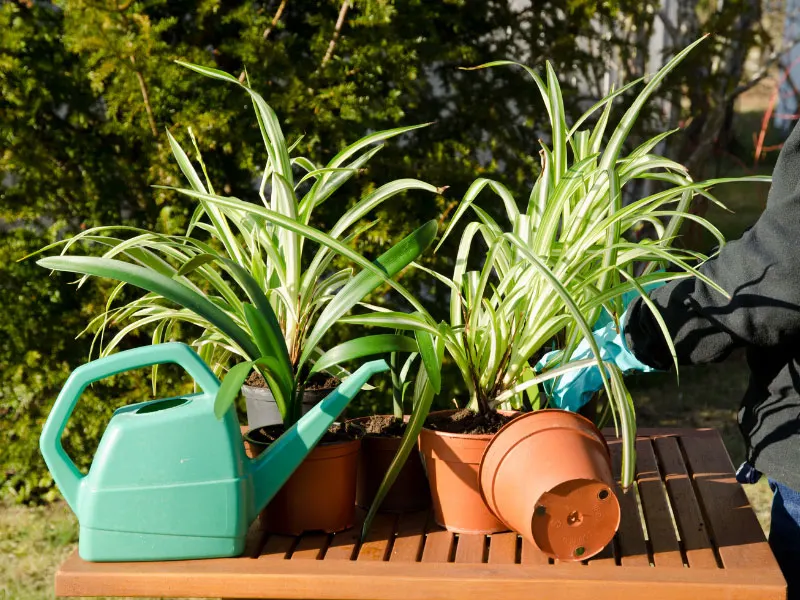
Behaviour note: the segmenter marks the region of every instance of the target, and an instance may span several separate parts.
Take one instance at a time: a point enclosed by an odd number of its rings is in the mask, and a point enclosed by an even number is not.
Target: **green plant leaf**
[[[607,144],[599,165],[600,170],[606,170],[614,166],[624,143],[645,103],[667,75],[681,62],[685,59],[688,54],[710,34],[706,34],[682,50],[677,54],[652,77],[645,87],[627,109]]]
[[[373,272],[364,270],[355,275],[336,295],[334,299],[325,307],[307,338],[304,351],[298,362],[298,371],[308,358],[311,350],[317,344],[334,323],[368,294],[378,287],[385,278],[391,278],[417,258],[432,242],[436,234],[437,228],[436,221],[432,220],[413,232],[375,260],[374,265],[380,269],[384,277],[376,276]]]
[[[194,64],[179,60],[174,61],[180,65],[211,78],[226,81],[240,85],[239,81],[231,75],[223,71],[216,69]]]
[[[202,295],[195,292],[179,282],[145,268],[118,260],[92,257],[66,256],[44,258],[37,261],[38,266],[48,269],[96,276],[122,281],[162,296],[204,317],[227,335],[251,358],[259,356],[258,349],[251,339],[227,314]]]
[[[434,335],[437,334],[437,329],[429,320],[417,314],[390,311],[343,316],[337,322],[344,324],[351,324],[392,328],[404,330],[422,330]]]
[[[419,368],[415,382],[413,408],[398,450],[389,467],[381,483],[364,521],[361,533],[362,540],[366,537],[376,514],[387,493],[392,486],[411,452],[416,449],[418,436],[428,416],[433,399],[436,394],[430,381],[424,362]],[[435,364],[435,369],[440,371],[444,353],[444,337],[439,335],[436,339]]]
[[[274,314],[271,308],[267,303],[269,314],[265,315],[248,302],[243,305],[245,319],[256,343],[260,351],[259,359],[274,359],[268,361],[277,377],[285,396],[288,396],[293,385],[293,378],[292,367],[283,337],[279,328]]]
[[[439,394],[441,390],[441,359],[437,354],[437,345],[436,338],[425,330],[416,330],[415,334],[420,355],[430,384],[435,394]]]
[[[254,364],[252,361],[246,361],[238,364],[231,368],[226,376],[222,381],[214,402],[214,412],[217,419],[222,419],[225,414],[234,403],[240,392]]]
[[[347,361],[373,355],[400,352],[417,352],[417,346],[413,339],[407,336],[391,334],[377,334],[379,335],[365,336],[342,343],[327,351],[318,359],[314,363],[309,375],[318,372]]]

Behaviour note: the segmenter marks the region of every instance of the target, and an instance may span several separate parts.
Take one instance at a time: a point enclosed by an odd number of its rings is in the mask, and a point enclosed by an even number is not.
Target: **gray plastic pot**
[[[271,425],[282,424],[282,419],[280,413],[271,391],[267,388],[256,387],[244,385],[241,390],[245,398],[248,426],[248,430]],[[328,389],[308,391],[304,393],[301,412],[305,414],[315,405],[322,401],[333,389]]]

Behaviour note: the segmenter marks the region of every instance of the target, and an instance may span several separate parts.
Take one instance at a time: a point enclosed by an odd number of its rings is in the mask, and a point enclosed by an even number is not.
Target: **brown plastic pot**
[[[505,425],[488,444],[481,463],[479,476],[481,493],[488,507],[509,528],[516,531],[550,557],[563,561],[580,561],[597,554],[611,541],[620,523],[620,506],[615,494],[609,451],[603,436],[589,420],[579,415],[561,410],[543,410],[525,414]]]
[[[360,507],[369,509],[388,469],[401,444],[402,438],[371,435],[367,434],[363,437],[359,457],[356,496],[356,504]],[[418,451],[412,450],[393,484],[381,504],[379,511],[396,513],[422,510],[430,506],[430,492],[427,480]],[[350,421],[362,424],[368,422],[369,416]]]
[[[508,526],[499,519],[489,510],[480,494],[478,475],[479,466],[486,447],[494,436],[490,434],[458,434],[431,430],[423,428],[420,435],[419,444],[430,487],[435,519],[436,523],[450,531],[458,533],[489,534],[508,530]],[[435,412],[430,414],[453,414],[455,410]]]
[[[361,439],[351,441],[320,444],[313,449],[263,511],[260,516],[262,529],[272,533],[286,535],[299,535],[307,531],[321,531],[327,533],[335,533],[352,527],[354,523],[356,478]],[[248,433],[246,439],[255,453],[260,453],[266,447]]]

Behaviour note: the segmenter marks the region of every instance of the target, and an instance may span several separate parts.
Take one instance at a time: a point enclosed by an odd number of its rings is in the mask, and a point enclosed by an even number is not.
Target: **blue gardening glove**
[[[594,325],[594,330],[596,331],[608,325],[613,322],[612,316],[607,309],[603,308],[598,319],[597,320]],[[638,289],[634,289],[622,295],[623,312],[626,312],[631,302],[640,296]],[[664,285],[667,282],[661,281],[658,281],[642,286],[645,292],[649,293],[654,290]],[[655,273],[664,273],[663,269],[661,270],[655,271]],[[624,322],[622,318],[620,322]]]
[[[544,387],[550,397],[551,404],[555,407],[571,411],[577,411],[589,401],[594,393],[603,388],[603,382],[598,366],[594,365],[570,371],[558,378],[544,382]],[[601,357],[604,361],[614,363],[625,375],[634,371],[651,372],[657,370],[640,362],[626,346],[623,334],[618,332],[614,323],[610,323],[592,333],[600,351]],[[587,340],[581,340],[569,361],[592,359],[594,355]],[[538,373],[558,351],[554,351],[545,355],[536,365],[534,370]],[[626,315],[624,313],[620,321],[624,324]]]

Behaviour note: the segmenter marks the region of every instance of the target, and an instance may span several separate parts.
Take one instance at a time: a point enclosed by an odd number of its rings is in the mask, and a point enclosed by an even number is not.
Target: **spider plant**
[[[606,417],[612,416],[623,441],[622,484],[627,488],[634,479],[635,409],[618,367],[603,361],[591,329],[604,309],[618,322],[623,294],[635,289],[656,315],[660,328],[675,356],[669,332],[652,302],[643,293],[643,285],[695,276],[726,294],[695,267],[707,258],[704,254],[672,246],[684,220],[693,220],[706,229],[723,245],[726,240],[712,223],[690,212],[691,200],[700,195],[719,205],[710,188],[729,181],[768,181],[760,177],[694,182],[683,166],[653,152],[673,131],[662,132],[624,154],[624,145],[644,104],[667,74],[702,40],[696,42],[676,55],[647,82],[612,130],[609,126],[613,101],[642,81],[630,82],[597,102],[568,127],[558,80],[549,62],[543,77],[530,68],[505,60],[475,68],[515,65],[525,68],[535,82],[549,117],[551,145],[541,144],[541,169],[523,206],[502,183],[484,178],[476,180],[465,194],[441,240],[440,247],[469,209],[478,218],[464,226],[451,277],[417,266],[451,289],[449,322],[436,324],[426,312],[408,315],[382,310],[343,318],[341,322],[418,330],[439,336],[467,386],[466,408],[485,414],[502,407],[537,409],[547,407],[548,399],[538,384],[557,378],[570,369],[596,365],[602,374],[606,399]],[[663,189],[622,206],[622,190],[637,180],[655,180]],[[504,227],[474,202],[482,191],[491,191],[499,200],[508,222]],[[655,240],[629,241],[626,234],[642,222],[652,223],[658,235]],[[585,338],[594,352],[594,359],[568,362],[577,344]],[[534,367],[538,357],[557,340],[562,350],[539,372]],[[483,239],[487,248],[477,259],[480,269],[467,270],[476,248],[475,239]],[[657,272],[656,267],[672,264],[678,272]],[[634,265],[645,262],[645,270],[636,276]]]
[[[128,227],[94,227],[62,243],[62,254],[37,261],[45,268],[82,274],[81,283],[89,276],[107,277],[120,282],[110,295],[105,311],[90,323],[103,355],[111,352],[127,336],[141,327],[153,326],[152,343],[158,343],[171,337],[180,323],[190,324],[198,333],[191,342],[218,375],[237,359],[241,361],[228,370],[214,408],[221,416],[233,402],[253,366],[266,378],[287,427],[300,417],[302,391],[311,375],[326,370],[335,375],[345,374],[337,364],[365,356],[417,349],[412,339],[397,335],[377,335],[351,340],[325,352],[319,344],[338,319],[379,286],[387,284],[406,297],[414,298],[392,278],[431,244],[438,229],[434,221],[428,222],[371,262],[350,247],[354,239],[375,223],[361,224],[365,215],[398,194],[414,191],[439,193],[436,187],[415,179],[400,179],[376,188],[345,211],[327,234],[311,225],[314,209],[335,196],[340,187],[370,160],[388,139],[421,126],[404,127],[370,134],[345,148],[322,167],[303,157],[292,157],[274,111],[258,93],[226,72],[181,62],[194,72],[241,87],[251,98],[268,156],[255,203],[217,195],[192,135],[201,177],[189,156],[170,133],[166,132],[175,158],[190,186],[175,190],[198,202],[185,235],[170,235]],[[81,241],[108,247],[101,257],[65,255]],[[146,290],[147,294],[121,307],[113,304],[126,284]],[[348,258],[357,268],[332,269],[334,258]],[[110,324],[125,325],[105,344],[104,332]],[[318,244],[313,253],[307,247],[307,242]]]

